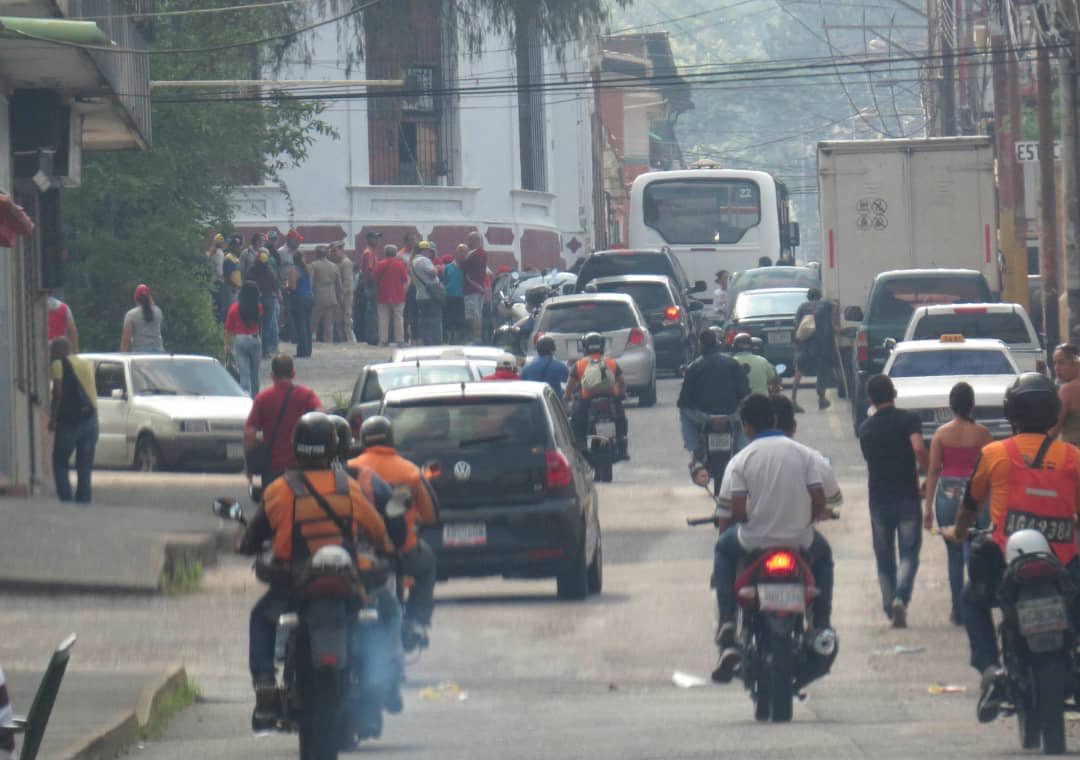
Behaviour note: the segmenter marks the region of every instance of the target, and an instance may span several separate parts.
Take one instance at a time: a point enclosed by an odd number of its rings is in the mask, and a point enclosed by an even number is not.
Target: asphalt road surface
[[[892,630],[881,612],[867,516],[864,466],[851,432],[846,403],[800,415],[798,438],[831,457],[845,494],[842,520],[825,525],[836,559],[835,619],[841,650],[832,674],[809,687],[807,700],[796,704],[794,722],[784,725],[754,723],[750,700],[740,684],[679,688],[671,680],[676,670],[705,679],[714,663],[714,600],[708,588],[714,530],[685,527],[684,517],[711,513],[711,502],[689,483],[673,405],[679,381],[661,380],[658,407],[629,411],[632,462],[617,465],[614,484],[599,486],[606,563],[604,593],[583,603],[556,602],[553,581],[469,580],[439,584],[432,646],[409,669],[405,713],[388,719],[382,739],[363,745],[360,755],[473,760],[513,758],[852,758],[981,757],[1019,754],[1014,718],[983,727],[974,720],[978,678],[969,665],[965,634],[949,624],[944,550],[940,538],[927,535],[907,630]],[[246,668],[246,614],[260,590],[239,558],[207,574],[201,593],[157,601],[74,600],[61,611],[43,601],[21,610],[24,615],[88,618],[105,633],[83,656],[99,658],[103,667],[183,660],[201,689],[201,701],[175,719],[162,736],[137,751],[141,760],[295,758],[295,736],[251,737],[248,731],[252,700]],[[166,475],[171,488],[190,488],[192,509],[206,509],[206,494],[236,485],[237,476],[190,476]],[[153,498],[135,485],[143,475],[116,475],[101,478],[101,488],[125,488],[143,506]],[[1070,746],[1080,748],[1080,724],[1068,723]],[[932,694],[935,684],[962,687],[957,693]],[[807,387],[803,404],[812,407],[813,391]]]

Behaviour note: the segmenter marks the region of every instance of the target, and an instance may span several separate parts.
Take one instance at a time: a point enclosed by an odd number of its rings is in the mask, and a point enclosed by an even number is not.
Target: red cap
[[[299,243],[304,241],[303,237],[297,230],[293,229],[288,232],[286,236],[286,240],[293,240]]]
[[[134,295],[134,300],[137,304],[142,297],[151,297],[151,289],[145,284],[140,284],[135,288]]]

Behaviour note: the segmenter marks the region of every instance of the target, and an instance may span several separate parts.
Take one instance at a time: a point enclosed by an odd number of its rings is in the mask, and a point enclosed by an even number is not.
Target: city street
[[[811,686],[791,725],[755,724],[750,700],[740,684],[682,689],[671,680],[676,671],[706,679],[713,665],[713,599],[708,586],[714,530],[685,527],[684,517],[711,513],[710,499],[689,483],[678,437],[674,403],[679,381],[663,379],[657,408],[630,411],[632,463],[617,465],[614,484],[600,486],[605,565],[604,593],[583,603],[556,602],[553,582],[485,580],[440,583],[432,645],[410,669],[403,716],[388,718],[383,738],[364,746],[363,753],[384,753],[403,758],[465,758],[914,757],[932,752],[943,757],[1008,756],[1019,748],[1014,719],[982,727],[975,722],[976,674],[967,665],[966,636],[949,624],[944,550],[939,538],[927,536],[907,630],[892,631],[882,613],[871,551],[862,460],[851,434],[846,402],[800,416],[799,438],[831,456],[845,494],[842,519],[825,526],[837,561],[835,619],[841,650],[832,674]],[[246,665],[247,614],[260,589],[244,559],[232,557],[204,574],[200,592],[150,598],[3,595],[5,634],[0,643],[0,662],[8,669],[39,667],[48,643],[75,629],[81,636],[71,668],[116,672],[153,670],[181,661],[200,688],[201,698],[137,753],[143,759],[296,757],[295,736],[252,738],[248,730],[252,700]],[[100,477],[100,492],[134,505],[152,506],[165,485],[170,503],[201,512],[215,493],[240,491],[240,476],[106,474]],[[934,685],[956,685],[967,691],[932,695]],[[1070,730],[1070,746],[1080,749],[1080,730]],[[802,403],[812,407],[813,392],[807,387]]]

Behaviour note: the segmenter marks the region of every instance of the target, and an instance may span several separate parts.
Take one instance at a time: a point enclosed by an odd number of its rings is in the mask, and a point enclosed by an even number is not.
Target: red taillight
[[[988,311],[987,307],[953,307],[953,314],[984,314]]]
[[[548,490],[552,490],[569,487],[572,482],[572,474],[569,461],[561,451],[556,449],[545,451],[546,477],[546,486]]]
[[[327,653],[322,656],[320,663],[323,667],[336,667],[338,663],[338,658],[336,654],[331,653]]]
[[[645,342],[645,333],[641,328],[635,327],[630,330],[628,345],[643,345]]]
[[[730,418],[727,416],[722,416],[718,415],[709,417],[708,424],[708,431],[715,433],[724,433],[729,431],[730,427]]]
[[[1044,360],[1036,360],[1036,372],[1041,373],[1039,374],[1047,375],[1047,366]]]
[[[788,551],[780,551],[774,553],[767,557],[763,565],[766,575],[771,576],[787,576],[792,575],[795,571],[797,566],[797,562],[793,553]]]
[[[678,321],[680,314],[680,307],[672,305],[664,309],[664,317],[666,321],[671,322]]]
[[[538,341],[544,334],[541,332],[535,332],[532,337],[532,343],[534,347],[537,345]]]
[[[856,340],[856,358],[857,362],[864,363],[869,361],[869,352],[868,337],[865,330],[860,329],[856,333],[855,342]]]
[[[732,345],[735,337],[738,333],[738,330],[734,328],[728,328],[725,333],[723,341],[725,345],[729,346]]]
[[[1016,571],[1016,578],[1021,581],[1048,580],[1056,578],[1059,574],[1058,568],[1055,564],[1048,560],[1040,559],[1030,559],[1019,566]]]

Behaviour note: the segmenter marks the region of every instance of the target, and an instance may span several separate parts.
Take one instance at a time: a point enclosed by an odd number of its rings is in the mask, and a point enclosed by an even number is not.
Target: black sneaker
[[[427,648],[429,644],[429,640],[426,628],[422,625],[413,621],[405,620],[402,626],[402,645],[405,652],[410,653],[418,649],[423,649]]]
[[[983,670],[980,688],[980,696],[977,708],[977,718],[980,723],[989,723],[999,716],[1005,693],[1004,672],[996,665],[992,665]]]
[[[831,402],[826,398],[820,397],[818,403],[819,410],[823,410],[827,409],[831,406]]]
[[[718,623],[715,642],[721,651],[735,647],[736,643],[736,627],[734,622],[728,621]]]
[[[903,601],[899,599],[894,599],[891,609],[892,613],[891,618],[893,628],[907,628],[906,613],[906,606]]]
[[[255,684],[256,704],[252,716],[252,732],[257,733],[263,733],[275,730],[281,716],[280,693],[274,680],[261,680]]]
[[[742,659],[742,653],[736,648],[732,647],[726,649],[721,652],[717,666],[711,673],[711,680],[715,683],[730,683],[741,665]]]

